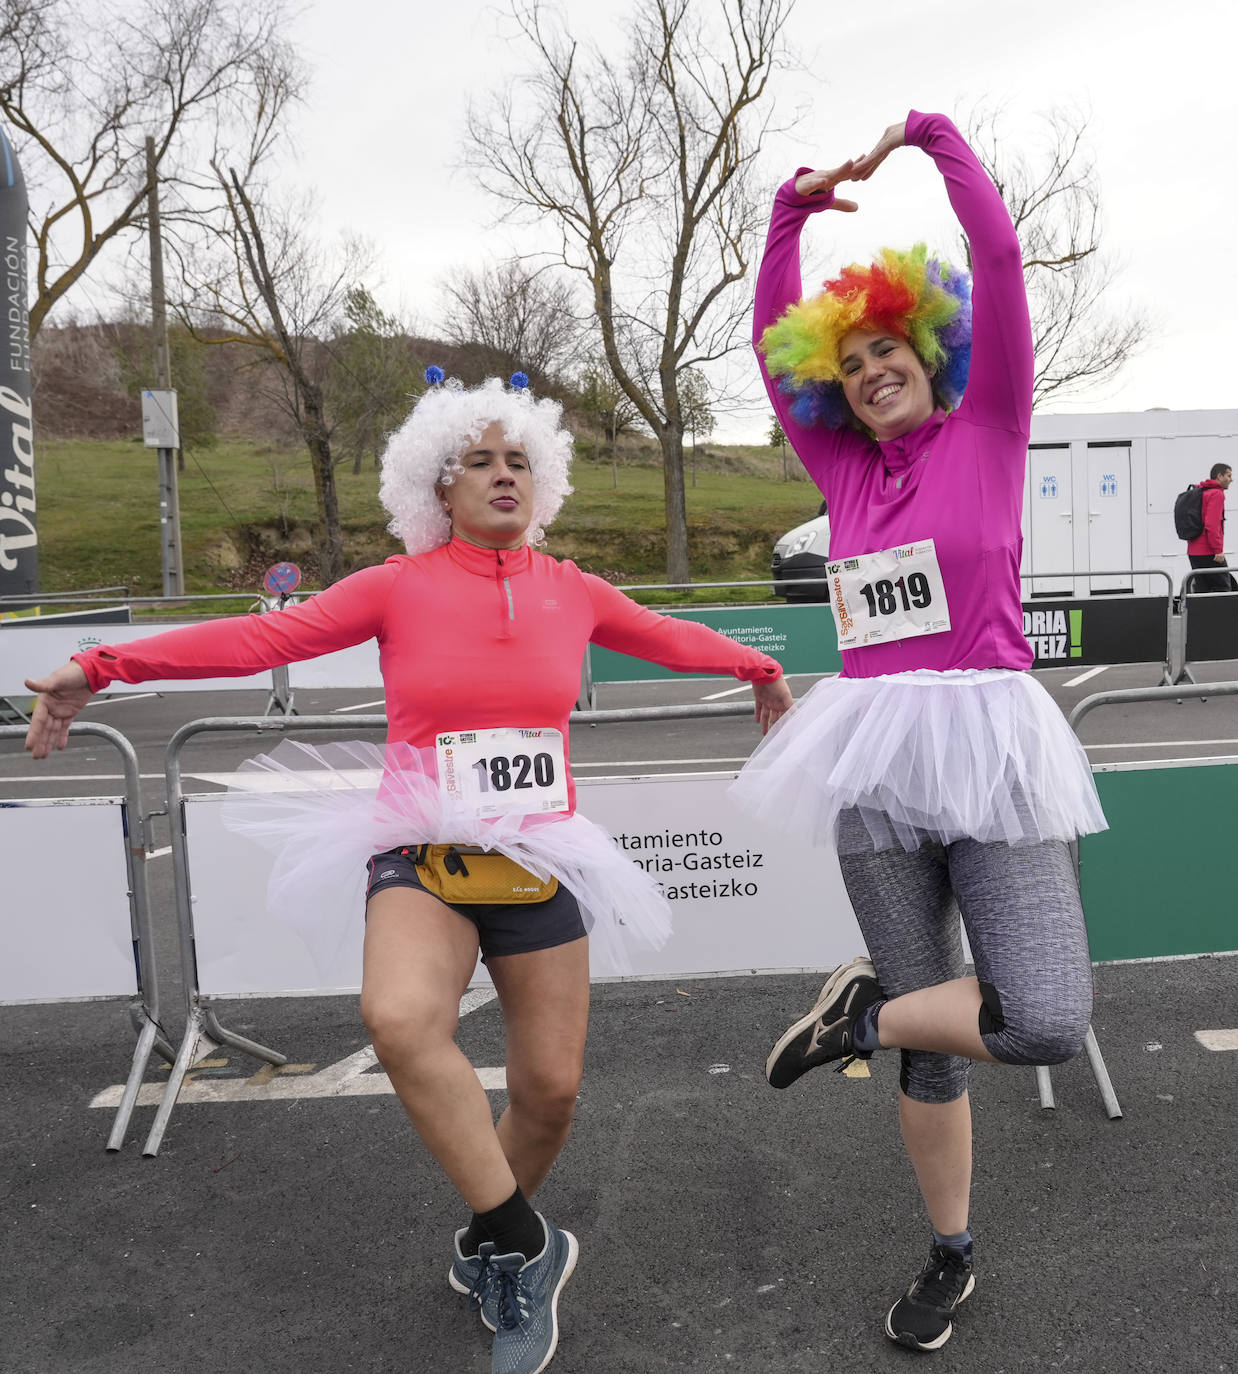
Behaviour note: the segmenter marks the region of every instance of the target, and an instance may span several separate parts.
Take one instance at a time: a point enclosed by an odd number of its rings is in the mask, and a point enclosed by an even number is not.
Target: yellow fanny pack
[[[474,847],[443,844],[424,844],[408,852],[417,869],[418,879],[426,890],[449,904],[475,904],[500,905],[544,902],[554,896],[558,889],[558,881],[554,876],[544,882],[503,854]]]

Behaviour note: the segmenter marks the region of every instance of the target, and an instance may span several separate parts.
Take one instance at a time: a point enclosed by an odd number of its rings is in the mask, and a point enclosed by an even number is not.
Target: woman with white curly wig
[[[362,1013],[377,1052],[414,1126],[474,1215],[457,1234],[448,1279],[495,1333],[491,1368],[499,1374],[535,1374],[549,1363],[557,1342],[557,1296],[575,1266],[578,1243],[529,1204],[566,1141],[582,1072],[589,1002],[589,936],[611,965],[622,964],[621,932],[656,947],[669,935],[669,912],[658,888],[597,826],[577,814],[567,746],[567,719],[577,696],[583,654],[590,641],[680,670],[731,674],[753,684],[757,721],[765,730],[791,706],[777,663],[700,625],[655,614],[572,564],[531,550],[567,496],[572,445],[555,402],[530,398],[523,375],[467,390],[429,369],[431,387],[387,445],[380,495],[407,550],[277,614],[212,622],[122,645],[96,647],[27,687],[39,694],[26,744],[37,759],[66,744],[69,724],[93,693],[109,683],[253,672],[378,639],[388,718],[387,748],[358,744],[311,747],[288,741],[247,768],[296,780],[294,789],[242,793],[227,805],[229,823],[277,850],[270,904],[321,947],[340,948],[341,919],[328,932],[303,926],[342,871],[366,886]],[[481,954],[498,992],[506,1027],[508,1105],[496,1126],[483,1087],[454,1040],[460,1001]],[[377,781],[357,785],[369,768]]]

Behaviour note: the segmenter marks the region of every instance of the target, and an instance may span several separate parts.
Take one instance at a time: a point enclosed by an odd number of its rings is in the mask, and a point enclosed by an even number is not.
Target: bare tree
[[[524,370],[537,383],[556,382],[573,358],[581,331],[573,291],[566,281],[545,271],[537,272],[518,260],[511,260],[489,269],[458,269],[446,278],[442,287],[447,301],[444,323],[448,341],[458,346],[477,345],[485,351],[484,365],[498,374]]]
[[[617,454],[617,442],[619,435],[633,429],[640,417],[635,405],[619,386],[610,371],[604,356],[595,355],[589,359],[576,382],[579,408],[595,419],[608,438],[612,470],[612,487],[618,489]]]
[[[1113,377],[1146,341],[1150,327],[1148,317],[1138,309],[1116,310],[1108,305],[1119,269],[1102,251],[1101,189],[1097,169],[1086,139],[1087,116],[1077,111],[1054,109],[1043,116],[1046,136],[1037,152],[1002,136],[1000,111],[981,106],[967,120],[967,139],[996,185],[1011,216],[1021,243],[1035,350],[1034,403],[1085,393]]]
[[[752,166],[767,127],[761,112],[768,79],[782,58],[781,33],[795,0],[715,0],[709,24],[701,0],[639,0],[626,21],[629,48],[621,57],[577,42],[550,20],[541,4],[515,0],[514,17],[533,65],[525,78],[494,102],[469,113],[468,151],[488,188],[514,208],[558,229],[558,261],[587,280],[609,370],[659,441],[664,465],[668,581],[689,581],[680,378],[685,370],[722,357],[743,344],[741,324],[751,302],[735,288],[747,272],[755,235],[768,209],[753,183]]]
[[[13,128],[31,196],[30,228],[37,254],[36,296],[29,309],[32,338],[54,305],[82,279],[109,244],[145,222],[148,181],[145,163],[145,137],[154,136],[156,167],[164,180],[177,176],[188,141],[206,134],[206,127],[227,119],[231,102],[252,94],[256,75],[281,47],[279,35],[285,21],[283,0],[113,0],[5,0],[0,16],[0,112]]]
[[[169,274],[169,307],[196,338],[208,344],[241,343],[253,348],[277,379],[277,398],[296,425],[308,449],[322,529],[319,545],[320,573],[325,586],[344,573],[344,549],[325,395],[329,356],[326,344],[351,289],[368,267],[364,247],[354,240],[333,251],[316,242],[310,230],[312,199],[292,204],[280,199],[262,180],[263,165],[277,145],[287,107],[299,95],[299,69],[275,61],[264,70],[246,147],[236,157],[219,148],[211,160],[211,178],[193,188],[195,199],[182,215],[164,217],[175,226],[166,243],[174,268]]]

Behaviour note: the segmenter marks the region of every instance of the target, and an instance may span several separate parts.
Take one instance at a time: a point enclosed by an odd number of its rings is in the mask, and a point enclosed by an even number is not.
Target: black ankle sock
[[[878,1032],[878,1017],[887,1000],[883,998],[866,1009],[857,1019],[853,1032],[853,1043],[856,1050],[870,1054],[881,1048]]]
[[[512,1196],[497,1208],[475,1215],[470,1230],[479,1225],[485,1233],[484,1237],[494,1244],[498,1255],[522,1253],[527,1261],[535,1258],[544,1248],[546,1236],[541,1222],[518,1186]]]
[[[477,1255],[481,1243],[489,1238],[485,1229],[482,1225],[478,1216],[474,1212],[465,1235],[460,1240],[460,1251],[463,1256],[470,1257]]]

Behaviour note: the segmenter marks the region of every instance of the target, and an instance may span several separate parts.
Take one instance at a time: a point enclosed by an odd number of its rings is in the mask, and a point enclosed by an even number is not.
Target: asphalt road
[[[451,1232],[464,1218],[391,1095],[375,1082],[353,997],[229,1002],[226,1023],[290,1055],[280,1075],[239,1054],[211,1050],[193,1072],[158,1159],[139,1157],[153,1110],[140,1104],[123,1151],[103,1152],[113,1110],[92,1104],[125,1077],[133,1040],[118,1002],[0,1007],[0,1264],[0,1369],[6,1374],[242,1374],[485,1371],[490,1343],[445,1284]],[[760,1072],[770,1041],[813,999],[817,978],[773,976],[597,986],[587,1067],[573,1138],[537,1202],[581,1239],[581,1266],[564,1293],[557,1374],[642,1374],[650,1370],[741,1371],[899,1370],[915,1358],[882,1338],[881,1317],[922,1261],[926,1229],[893,1124],[897,1061],[879,1055],[868,1078],[818,1073],[778,1095]],[[1057,1110],[1041,1111],[1031,1070],[975,1070],[977,1288],[936,1366],[965,1374],[1052,1370],[1224,1374],[1237,1368],[1238,1257],[1236,1087],[1238,1045],[1238,962],[1208,959],[1097,968],[1096,1029],[1125,1117],[1107,1121],[1085,1061],[1053,1070]],[[756,741],[751,721],[726,719],[580,728],[573,735],[574,764],[582,776],[737,767]],[[1184,698],[1181,703],[1109,708],[1091,716],[1082,736],[1095,763],[1238,754],[1238,701]],[[265,693],[103,699],[89,709],[136,745],[147,809],[159,810],[165,740],[185,720],[263,710]],[[108,745],[86,738],[39,766],[10,741],[0,742],[0,799],[111,792],[118,770]],[[1157,685],[1159,666],[1040,675],[1065,711],[1096,689]],[[462,1018],[461,1043],[477,1068],[502,1068],[502,1022],[492,1001]],[[601,688],[600,707],[691,701],[729,689],[726,682]],[[210,736],[190,748],[184,771],[227,772],[256,748],[253,737]],[[149,864],[162,963],[172,963],[168,858]],[[299,695],[297,708],[313,715],[373,701],[371,693]],[[183,1014],[165,989],[169,1036],[176,1040]],[[1238,677],[1232,663],[1198,672],[1209,681]],[[156,1063],[146,1077],[156,1095],[167,1069]]]

